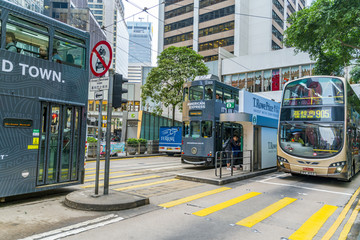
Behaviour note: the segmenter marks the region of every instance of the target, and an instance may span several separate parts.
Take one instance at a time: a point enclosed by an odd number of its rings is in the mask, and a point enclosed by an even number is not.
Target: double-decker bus
[[[35,13],[6,1],[0,0],[0,31],[1,35],[0,58],[0,198],[45,190],[82,183],[84,175],[84,162],[86,127],[86,109],[88,98],[88,87],[89,77],[88,62],[89,34],[43,15]]]
[[[335,178],[349,181],[359,170],[360,118],[360,102],[358,97],[348,82],[342,78],[330,76],[315,76],[313,77],[307,77],[287,83],[284,87],[278,133],[277,165],[279,170],[285,172],[293,174],[300,174]]]
[[[224,142],[236,133],[242,136],[242,127],[240,124],[228,122],[224,123],[220,123],[220,114],[228,112],[236,112],[238,108],[239,89],[233,87],[218,81],[218,77],[213,75],[197,76],[194,81],[185,83],[183,87],[183,106],[182,151],[181,157],[182,163],[211,166],[215,165],[215,156],[217,151],[223,151],[222,146]],[[226,108],[226,103],[228,100],[233,101],[233,108]]]

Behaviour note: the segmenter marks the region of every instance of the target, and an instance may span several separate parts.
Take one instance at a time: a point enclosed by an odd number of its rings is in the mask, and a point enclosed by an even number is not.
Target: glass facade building
[[[149,22],[127,22],[127,26],[129,35],[129,63],[151,63],[151,59],[152,53],[151,55],[152,35],[152,24]]]

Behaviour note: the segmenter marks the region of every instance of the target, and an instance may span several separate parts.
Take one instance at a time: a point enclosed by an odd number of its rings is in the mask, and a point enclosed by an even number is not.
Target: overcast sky
[[[153,31],[152,50],[153,48],[152,55],[152,65],[154,66],[156,62],[158,43],[158,13],[159,9],[158,5],[160,0],[123,0],[123,2],[125,9],[125,20],[128,21],[138,21],[151,22],[153,25]],[[142,11],[145,7],[149,9],[147,13]]]

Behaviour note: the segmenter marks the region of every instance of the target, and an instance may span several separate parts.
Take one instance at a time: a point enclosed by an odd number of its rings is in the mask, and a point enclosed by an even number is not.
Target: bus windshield
[[[343,136],[343,131],[344,125],[336,123],[337,124],[323,123],[296,123],[282,122],[280,129],[280,144],[282,149],[286,152],[292,155],[301,157],[305,157],[324,158],[333,156],[337,154],[341,150],[344,141]]]
[[[283,106],[292,106],[315,105],[344,105],[344,88],[343,83],[340,79],[327,77],[318,78],[314,77],[315,78],[309,78],[298,80],[292,82],[287,85],[284,91]]]

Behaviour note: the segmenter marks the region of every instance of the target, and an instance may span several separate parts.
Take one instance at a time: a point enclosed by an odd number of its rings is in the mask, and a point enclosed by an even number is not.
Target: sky
[[[156,62],[157,52],[158,46],[158,13],[159,9],[158,5],[160,0],[123,0],[125,11],[124,10],[125,17],[125,21],[136,21],[151,22],[153,25],[153,31],[152,50],[153,48],[152,55],[152,65],[154,66]],[[142,11],[145,7],[148,8],[147,13]]]

